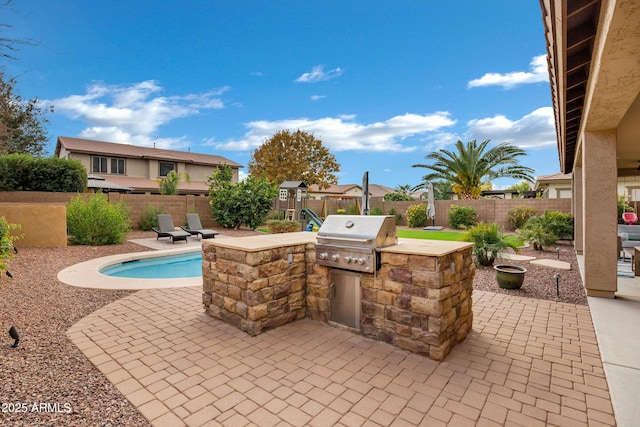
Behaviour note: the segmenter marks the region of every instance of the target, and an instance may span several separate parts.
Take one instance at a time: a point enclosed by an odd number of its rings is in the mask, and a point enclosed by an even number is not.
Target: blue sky
[[[12,25],[2,36],[29,39],[37,43],[17,51],[17,61],[6,61],[6,73],[17,78],[19,93],[26,98],[36,97],[54,106],[49,129],[51,154],[58,136],[68,136],[221,155],[246,166],[254,149],[280,129],[307,130],[323,141],[340,162],[339,184],[360,183],[365,171],[369,171],[370,182],[393,187],[419,184],[427,169],[411,168],[414,163],[430,163],[423,157],[441,148],[452,148],[456,140],[489,139],[494,143],[509,142],[526,149],[529,155],[520,161],[542,175],[559,172],[559,166],[545,55],[546,51],[540,8],[537,1],[489,0],[360,1],[356,0],[192,1],[69,1],[14,0],[13,4],[0,10],[2,21]],[[503,188],[516,182],[500,179],[493,188]]]

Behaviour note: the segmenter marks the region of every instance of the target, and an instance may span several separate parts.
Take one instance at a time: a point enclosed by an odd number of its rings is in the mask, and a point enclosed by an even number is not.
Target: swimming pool
[[[180,278],[198,277],[202,276],[202,257],[201,252],[142,259],[136,259],[109,266],[100,270],[101,274],[118,277],[146,279],[157,279]]]

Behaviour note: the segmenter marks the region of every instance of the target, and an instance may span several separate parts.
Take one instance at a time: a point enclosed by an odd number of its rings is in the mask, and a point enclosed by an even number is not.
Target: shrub
[[[394,215],[396,218],[396,224],[400,224],[402,220],[402,214],[397,212],[395,209],[396,208],[391,208],[389,212],[390,215]]]
[[[13,249],[13,242],[19,238],[10,234],[11,230],[19,229],[21,225],[17,224],[9,224],[4,216],[0,216],[0,272],[2,272],[6,269],[6,265],[5,260],[13,258],[14,254]]]
[[[380,215],[384,215],[382,208],[378,207],[375,207],[370,210],[369,214],[373,216],[374,215],[378,216]]]
[[[538,214],[538,210],[534,207],[528,206],[519,206],[512,209],[507,212],[507,220],[510,225],[515,229],[519,229],[526,223],[528,219]]]
[[[452,205],[448,213],[448,218],[450,227],[456,229],[471,227],[476,223],[477,219],[477,211],[475,208],[468,206],[462,206]]]
[[[336,210],[336,214],[341,215],[346,214],[346,210],[341,208],[340,208]]]
[[[157,215],[165,213],[162,207],[157,207],[152,205],[148,205],[143,215],[138,223],[139,228],[144,231],[149,231],[153,228],[158,228]]]
[[[232,183],[232,172],[230,166],[224,165],[213,173],[209,178],[209,194],[211,198],[210,204],[212,208],[213,217],[222,226],[228,228],[240,228],[243,224],[254,230],[264,223],[272,207],[273,198],[277,196],[277,189],[266,179],[250,177],[236,184]]]
[[[411,196],[407,194],[403,193],[395,192],[391,192],[393,193],[388,193],[383,196],[383,200],[386,201],[408,201],[412,200]]]
[[[119,244],[123,243],[130,229],[130,220],[128,210],[121,200],[116,204],[110,204],[104,194],[99,192],[88,198],[80,195],[72,199],[67,206],[67,230],[71,236],[70,240],[71,244],[90,245],[100,245]]]
[[[543,250],[544,247],[555,246],[558,239],[565,239],[569,240],[573,239],[573,219],[571,215],[555,211],[545,211],[543,215],[531,217],[521,229],[519,233],[522,239],[531,243],[536,250]]]
[[[557,211],[545,211],[542,216],[545,223],[547,223],[547,227],[557,236],[559,240],[573,240],[574,234],[574,221],[572,215],[569,213],[565,213]]]
[[[483,266],[492,266],[499,253],[509,248],[517,252],[518,249],[512,240],[507,239],[496,223],[488,224],[481,222],[475,226],[469,227],[462,238],[463,241],[474,242],[473,256],[476,263]]]
[[[32,191],[55,192],[84,192],[87,184],[87,176],[85,168],[78,160],[53,157],[49,158],[32,157],[26,154],[11,154],[0,157],[0,174],[3,178],[0,182],[0,191]]]
[[[295,232],[301,230],[301,225],[298,221],[284,220],[267,220],[267,226],[270,233],[274,234],[281,233]]]
[[[406,211],[407,220],[409,227],[422,227],[426,226],[427,222],[426,208],[426,204],[418,204],[409,206]]]

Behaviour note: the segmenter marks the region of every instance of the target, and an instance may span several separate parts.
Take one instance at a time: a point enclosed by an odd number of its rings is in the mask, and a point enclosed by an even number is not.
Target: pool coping
[[[128,253],[108,256],[90,260],[70,266],[60,271],[57,276],[58,280],[71,286],[94,289],[127,290],[134,290],[168,288],[196,286],[202,286],[202,276],[186,278],[146,279],[134,278],[127,278],[108,276],[100,273],[101,269],[124,262],[139,259],[146,259],[167,256],[201,252],[200,245],[181,248]]]

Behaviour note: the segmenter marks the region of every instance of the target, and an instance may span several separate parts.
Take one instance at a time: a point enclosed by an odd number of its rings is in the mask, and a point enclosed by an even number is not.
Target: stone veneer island
[[[374,273],[361,273],[361,334],[442,362],[455,344],[466,337],[472,326],[472,294],[475,269],[472,259],[472,243],[408,239],[400,239],[399,244],[381,249],[381,267]],[[330,323],[330,268],[315,264],[316,234],[311,232],[289,233],[203,241],[203,302],[205,311],[213,317],[232,324],[254,336],[272,328],[306,317]]]

